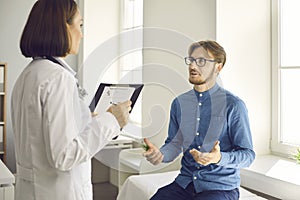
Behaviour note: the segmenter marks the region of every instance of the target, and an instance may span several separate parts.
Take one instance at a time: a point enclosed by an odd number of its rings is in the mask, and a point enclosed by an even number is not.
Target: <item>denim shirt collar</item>
[[[203,92],[201,92],[197,91],[194,87],[193,89],[195,93],[196,97],[197,96],[199,102],[199,98],[202,97],[200,98],[205,99],[207,98],[216,92],[220,87],[216,82],[215,85],[211,88],[210,89]]]

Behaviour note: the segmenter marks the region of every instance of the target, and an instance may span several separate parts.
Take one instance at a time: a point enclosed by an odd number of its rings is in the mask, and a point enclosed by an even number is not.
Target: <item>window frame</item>
[[[129,82],[133,81],[134,84],[143,82],[142,73],[143,75],[143,49],[139,49],[120,56],[119,62],[118,73],[119,80],[122,79],[123,75],[131,72],[131,76]],[[136,7],[135,0],[120,0],[120,6],[121,10],[120,17],[120,32],[132,31],[142,35],[138,36],[143,40],[143,33],[142,29],[144,24],[136,24],[137,19],[136,18]],[[136,125],[141,126],[142,122],[142,104],[141,106],[142,92],[136,103],[133,113],[131,113],[131,123]],[[139,42],[144,42],[135,40],[137,38],[131,37],[125,39],[132,40],[130,45],[135,46],[134,43]],[[123,47],[125,41],[122,41],[123,37],[120,37],[120,52]],[[141,14],[143,18],[143,0],[139,0],[141,4],[142,8]],[[137,60],[141,60],[141,63],[137,64],[140,66],[135,66]],[[128,10],[134,11],[127,16],[126,15],[128,14]],[[133,78],[134,74],[138,75],[138,78]],[[137,53],[140,55],[134,55],[131,53]],[[142,23],[144,18],[140,19]],[[129,6],[130,2],[132,7]],[[138,30],[139,29],[142,31],[135,31]],[[138,58],[135,56],[139,56]]]
[[[281,141],[281,135],[282,137],[281,128],[281,73],[281,69],[288,69],[281,66],[281,42],[280,38],[281,32],[280,22],[281,18],[281,9],[280,4],[281,0],[271,0],[271,7],[272,31],[271,29],[272,34],[271,36],[272,40],[271,42],[272,46],[271,50],[272,56],[272,61],[271,59],[272,65],[272,83],[271,81],[272,89],[272,112],[271,143],[271,150],[272,154],[286,157],[291,158],[291,156],[296,150],[297,146],[287,144]]]

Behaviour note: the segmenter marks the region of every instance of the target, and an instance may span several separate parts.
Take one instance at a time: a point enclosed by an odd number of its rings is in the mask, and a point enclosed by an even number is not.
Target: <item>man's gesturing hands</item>
[[[220,148],[219,143],[221,142],[217,141],[216,142],[211,152],[207,153],[203,153],[195,149],[190,150],[190,152],[192,155],[195,161],[200,164],[205,166],[209,164],[215,164],[219,162],[221,158]]]
[[[214,164],[218,163],[221,159],[221,155],[219,141],[216,141],[216,142],[211,152],[207,153],[206,152],[204,153],[199,151],[195,149],[190,150],[190,152],[196,162],[200,164],[205,166],[210,164]],[[144,141],[147,146],[147,151],[143,153],[143,156],[147,158],[146,159],[154,165],[156,165],[162,162],[163,158],[163,155],[158,148],[154,145],[146,138],[145,137]]]
[[[162,162],[163,158],[163,154],[160,152],[159,148],[158,148],[154,145],[146,138],[144,138],[144,141],[147,146],[148,146],[148,150],[142,154],[144,155],[142,156],[146,157],[146,159],[154,165],[156,165]]]

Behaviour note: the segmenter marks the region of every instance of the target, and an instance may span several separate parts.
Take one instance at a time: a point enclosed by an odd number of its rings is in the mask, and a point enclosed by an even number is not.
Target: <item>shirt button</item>
[[[197,105],[201,106],[203,104],[201,102]]]
[[[198,179],[196,178],[198,177],[194,176],[194,180]]]
[[[201,98],[203,96],[201,92],[199,95]]]
[[[200,118],[197,118],[197,121],[200,121]]]
[[[196,135],[199,136],[199,132],[197,132]]]
[[[201,146],[198,146],[198,149],[201,149]]]
[[[198,167],[197,165],[197,169],[200,169],[199,165]]]

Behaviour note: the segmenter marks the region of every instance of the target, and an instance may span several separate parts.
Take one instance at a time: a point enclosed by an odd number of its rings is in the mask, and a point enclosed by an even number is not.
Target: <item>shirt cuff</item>
[[[218,164],[217,162],[217,165],[222,166],[228,165],[227,164],[229,160],[229,154],[225,152],[221,152],[221,158],[219,162]]]

